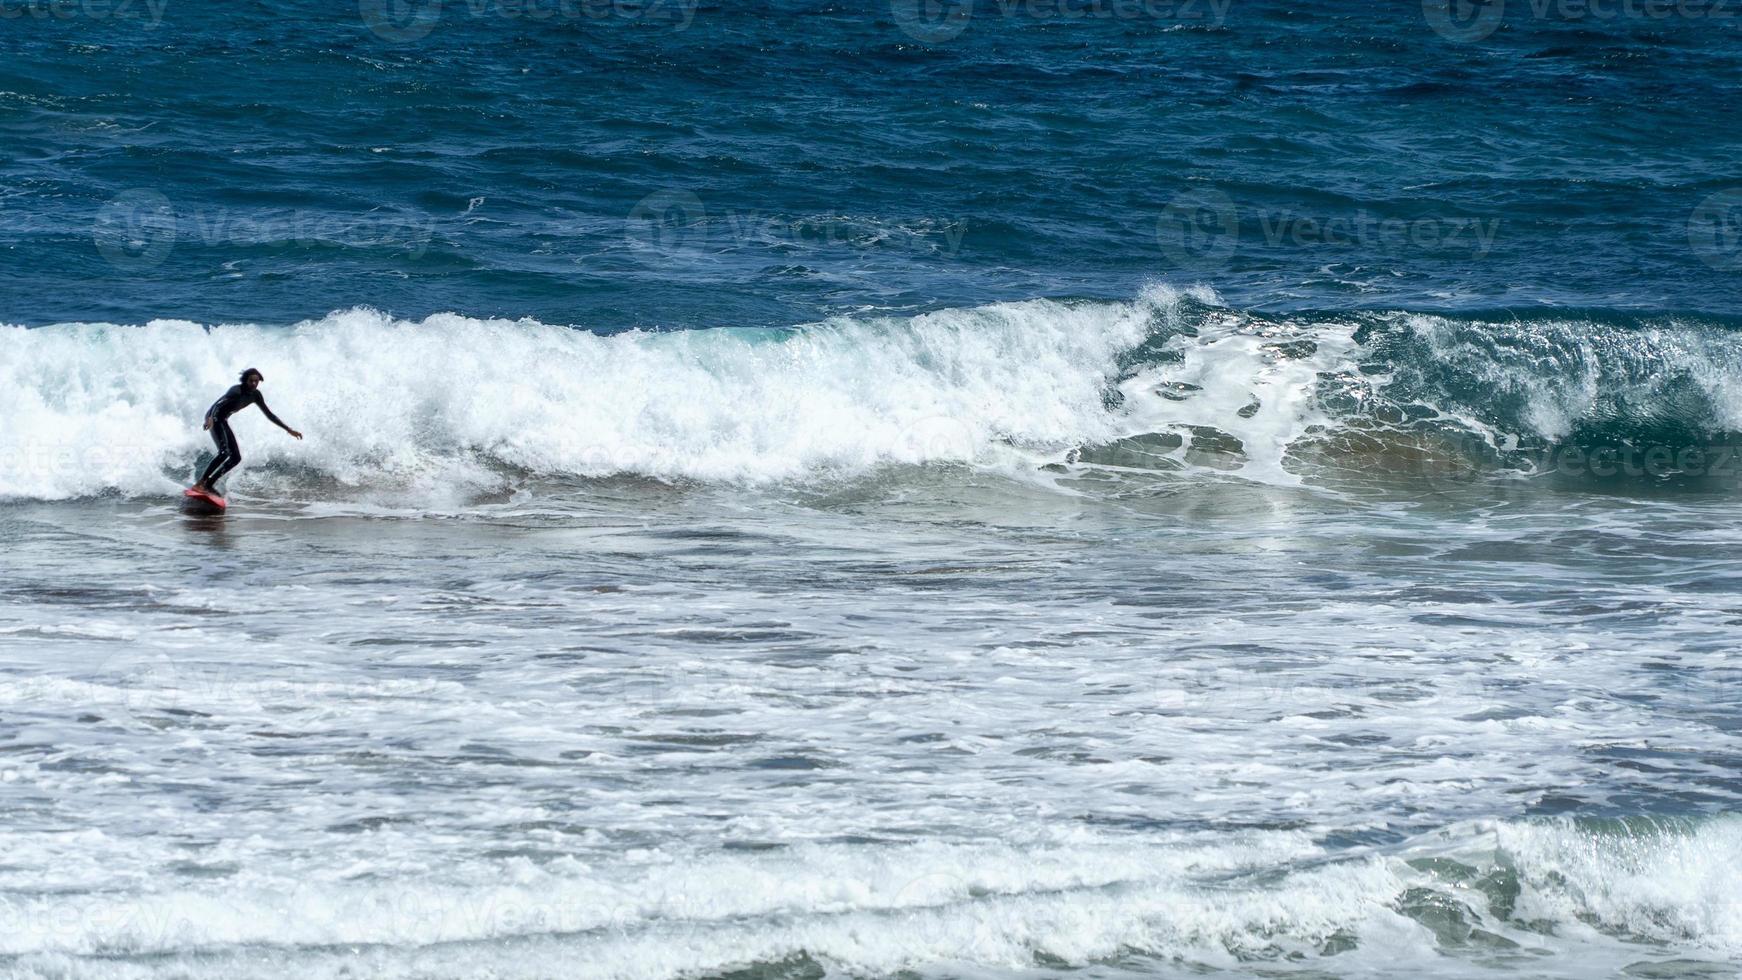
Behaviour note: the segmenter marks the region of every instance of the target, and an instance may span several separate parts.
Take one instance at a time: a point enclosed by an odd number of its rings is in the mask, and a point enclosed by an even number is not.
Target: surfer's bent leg
[[[216,491],[216,481],[222,477],[241,462],[242,457],[231,428],[225,420],[215,419],[212,424],[211,434],[218,451],[198,483],[209,490]]]

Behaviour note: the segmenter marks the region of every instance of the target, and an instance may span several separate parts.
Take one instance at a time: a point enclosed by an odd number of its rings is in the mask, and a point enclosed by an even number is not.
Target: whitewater
[[[0,611],[0,780],[11,802],[0,875],[0,972],[15,977],[482,976],[1275,976],[1722,974],[1742,957],[1738,862],[1733,582],[1710,574],[1739,543],[1714,502],[1492,491],[1355,506],[1308,489],[1246,482],[1109,500],[955,468],[845,489],[678,487],[615,479],[445,514],[242,498],[216,526],[180,517],[167,502],[113,498],[9,505]]]
[[[358,309],[295,325],[205,325],[174,321],[0,328],[0,410],[10,422],[0,440],[0,499],[167,496],[186,483],[209,442],[192,422],[244,361],[267,372],[270,403],[317,436],[303,445],[283,441],[251,412],[239,421],[249,464],[234,485],[336,495],[395,490],[404,501],[450,504],[546,478],[594,478],[631,474],[664,480],[762,484],[856,478],[890,466],[952,463],[1016,476],[1103,457],[1152,469],[1189,468],[1210,456],[1241,478],[1281,485],[1298,483],[1305,448],[1395,456],[1401,443],[1440,442],[1442,455],[1486,447],[1496,466],[1509,448],[1555,446],[1572,437],[1630,451],[1665,450],[1660,476],[1689,445],[1722,445],[1742,424],[1742,362],[1722,322],[1662,318],[1610,323],[1553,315],[1527,325],[1405,314],[1261,316],[1229,309],[1213,291],[1152,286],[1130,303],[1035,300],[898,317],[844,318],[783,329],[724,329],[598,334],[574,327],[440,315],[413,323]]]

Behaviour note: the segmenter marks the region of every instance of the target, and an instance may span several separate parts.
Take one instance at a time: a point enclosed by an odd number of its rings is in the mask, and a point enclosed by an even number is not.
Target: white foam
[[[1683,821],[1619,821],[1593,827],[1565,820],[1495,824],[1492,829],[1500,849],[1510,857],[1527,885],[1520,917],[1593,922],[1606,931],[1663,943],[1688,943],[1725,956],[1742,956],[1742,880],[1735,872],[1742,863],[1742,821],[1727,819],[1694,824]]]
[[[1174,432],[1184,440],[1180,456],[1190,450],[1195,431],[1211,428],[1240,440],[1240,476],[1283,486],[1300,482],[1284,465],[1287,449],[1316,425],[1332,424],[1319,407],[1320,377],[1354,366],[1354,325],[1335,321],[1291,326],[1286,332],[1254,330],[1251,320],[1225,313],[1208,316],[1192,334],[1177,334],[1167,344],[1180,359],[1146,369],[1119,386],[1128,406],[1126,423],[1128,432]],[[1312,344],[1310,353],[1279,351],[1279,342]],[[1160,394],[1181,385],[1196,389],[1189,397],[1174,399]]]
[[[234,420],[246,457],[239,486],[259,480],[262,468],[301,468],[352,485],[387,481],[425,492],[491,482],[486,462],[546,473],[592,476],[629,472],[667,478],[766,481],[900,463],[951,461],[994,465],[1017,447],[1052,447],[1105,437],[1117,427],[1101,401],[1119,352],[1143,340],[1157,307],[1178,301],[1172,292],[1155,289],[1133,304],[1069,304],[1039,301],[933,313],[908,319],[835,320],[790,331],[707,330],[606,336],[529,321],[478,320],[443,314],[415,324],[358,309],[286,329],[158,321],[139,327],[90,324],[0,329],[0,412],[10,423],[0,437],[0,497],[56,499],[107,492],[168,494],[209,444],[197,420],[244,365],[264,370],[268,403],[309,439],[291,443],[251,410]]]
[[[521,859],[448,871],[446,884],[365,873],[295,881],[243,876],[214,887],[48,896],[0,904],[0,953],[20,957],[13,975],[95,976],[222,975],[242,958],[276,974],[435,976],[542,976],[584,962],[589,976],[649,979],[693,975],[806,955],[847,973],[885,975],[901,970],[1016,976],[1040,959],[1084,967],[1131,954],[1240,971],[1243,964],[1321,964],[1342,973],[1381,975],[1403,963],[1429,974],[1459,969],[1429,928],[1402,909],[1427,889],[1472,927],[1503,939],[1517,963],[1579,977],[1595,944],[1611,955],[1649,959],[1656,947],[1631,941],[1690,943],[1721,956],[1737,952],[1735,861],[1742,857],[1742,834],[1733,820],[1630,836],[1552,821],[1461,825],[1390,858],[1371,856],[1332,862],[1302,834],[1267,832],[1162,845],[1107,842],[1025,848],[931,843],[894,847],[807,845],[774,853],[697,857],[642,851],[603,869],[570,859],[542,868]],[[1515,868],[1523,887],[1509,916],[1456,877],[1438,878],[1403,858],[1454,855],[1478,876]],[[1280,875],[1263,872],[1292,863],[1300,869]]]

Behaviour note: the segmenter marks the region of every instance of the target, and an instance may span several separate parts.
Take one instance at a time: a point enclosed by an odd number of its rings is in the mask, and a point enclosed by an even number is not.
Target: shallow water
[[[556,487],[449,516],[372,514],[329,503],[237,499],[223,520],[183,519],[164,501],[19,506],[6,511],[4,631],[5,962],[17,975],[590,976],[886,974],[1293,975],[1713,975],[1735,970],[1742,934],[1733,865],[1742,852],[1738,671],[1730,656],[1742,582],[1729,572],[1738,506],[1726,495],[1643,497],[1492,483],[1386,499],[1232,484],[1136,502],[1072,496],[958,469],[807,491],[724,492],[617,480]]]

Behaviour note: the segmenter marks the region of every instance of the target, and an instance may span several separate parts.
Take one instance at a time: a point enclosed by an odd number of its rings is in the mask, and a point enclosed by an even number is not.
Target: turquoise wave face
[[[0,323],[141,322],[161,317],[282,324],[367,304],[407,318],[445,311],[592,327],[784,326],[840,313],[961,307],[1041,296],[1126,298],[1148,281],[1210,284],[1241,308],[1458,310],[1531,307],[1742,313],[1739,136],[1721,122],[1742,78],[1738,21],[1689,4],[1658,17],[1619,3],[1575,17],[1559,4],[1417,5],[1302,7],[1278,2],[991,2],[624,2],[284,3],[251,12],[205,0],[45,3],[5,0],[0,86],[0,237],[9,259],[0,287]]]

